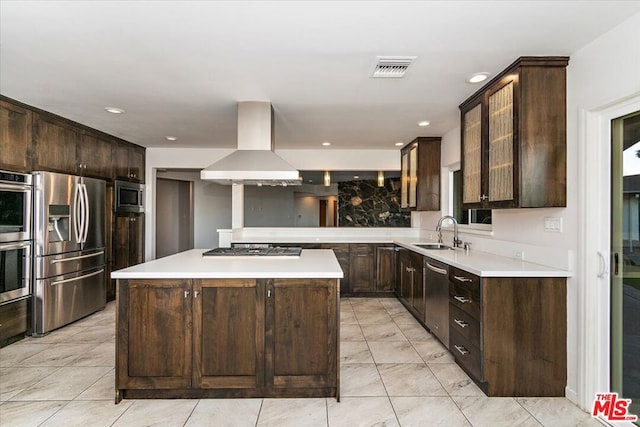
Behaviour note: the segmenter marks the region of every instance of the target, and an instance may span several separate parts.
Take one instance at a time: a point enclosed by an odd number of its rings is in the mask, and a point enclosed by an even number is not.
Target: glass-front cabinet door
[[[479,204],[482,200],[482,190],[481,186],[482,180],[482,103],[478,103],[475,107],[463,114],[463,153],[462,153],[464,165],[463,186],[463,203],[468,204]]]
[[[514,199],[514,81],[510,82],[488,96],[488,175],[489,179],[488,188],[488,202],[509,201]]]

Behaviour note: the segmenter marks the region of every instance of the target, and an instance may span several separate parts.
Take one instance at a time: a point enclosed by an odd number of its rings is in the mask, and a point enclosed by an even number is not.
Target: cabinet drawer
[[[468,340],[472,344],[478,348],[481,348],[480,341],[480,322],[467,313],[456,306],[455,304],[451,303],[449,309],[449,322],[450,330],[455,331]]]
[[[469,341],[452,329],[450,332],[450,351],[458,362],[474,377],[479,381],[483,382],[481,359],[481,352],[479,348],[475,346]]]
[[[480,281],[479,277],[458,269],[450,268],[449,277],[449,288],[450,302],[476,319],[480,321],[480,315],[481,311],[480,306],[481,303],[480,298],[481,294],[480,289]]]
[[[351,254],[373,255],[374,251],[374,245],[370,244],[349,244],[349,249]]]

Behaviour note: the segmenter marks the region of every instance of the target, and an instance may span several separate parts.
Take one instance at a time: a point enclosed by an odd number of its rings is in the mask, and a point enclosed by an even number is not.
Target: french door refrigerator
[[[34,264],[33,335],[41,336],[53,330],[104,308],[106,304],[105,228],[106,208],[106,182],[101,180],[49,172],[34,172]]]

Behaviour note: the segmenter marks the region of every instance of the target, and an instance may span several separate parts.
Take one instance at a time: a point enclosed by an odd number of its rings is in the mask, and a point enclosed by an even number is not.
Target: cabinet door
[[[514,186],[514,177],[515,169],[514,165],[515,133],[514,123],[515,119],[514,96],[515,77],[509,76],[506,82],[498,88],[489,92],[488,101],[488,191],[489,203],[511,201],[515,199]]]
[[[77,148],[78,165],[79,167],[78,173],[87,176],[98,177],[96,178],[107,179],[111,177],[111,170],[112,148],[110,142],[89,133],[85,132],[81,135]]]
[[[76,130],[63,122],[40,115],[35,115],[34,142],[34,170],[47,170],[65,173],[77,174],[77,166],[76,147],[79,136]]]
[[[337,295],[337,279],[276,279],[267,281],[266,346],[266,386],[276,389],[301,388],[332,388],[337,386],[338,340],[339,313],[337,309],[339,303]]]
[[[112,168],[113,175],[113,179],[120,179],[129,180],[129,148],[127,144],[121,143],[114,143],[112,146],[113,170]]]
[[[112,246],[113,250],[113,269],[118,270],[129,266],[129,227],[130,217],[127,215],[116,215],[115,220],[115,231],[113,235],[113,242]]]
[[[144,148],[140,148],[132,146],[129,151],[129,170],[130,178],[135,181],[144,183],[145,179],[145,152]]]
[[[423,322],[425,318],[425,303],[424,294],[425,292],[423,278],[423,257],[419,254],[411,251],[411,280],[412,284],[411,303],[412,308]]]
[[[219,280],[198,280],[194,282],[194,361],[193,382],[194,388],[246,388],[255,389],[263,387],[264,375],[264,285],[258,287],[256,279],[221,279]]]
[[[182,389],[191,387],[192,357],[192,308],[191,285],[189,280],[129,280],[127,285],[119,280],[119,307],[117,364],[118,368],[117,377],[117,389],[135,388],[142,389]]]
[[[372,245],[364,244],[350,244],[350,279],[352,292],[370,292],[375,290],[375,273],[374,275],[375,265],[374,253]]]
[[[350,274],[350,257],[349,244],[321,244],[320,249],[330,249],[334,251],[334,253],[343,272],[344,277],[340,281],[340,291],[341,295],[347,295],[352,293]]]
[[[408,194],[408,207],[413,208],[417,207],[417,196],[418,174],[418,143],[413,144],[409,150],[409,156],[408,161],[409,161]]]
[[[0,169],[4,169],[21,172],[27,172],[31,171],[31,166],[30,151],[32,143],[32,114],[29,110],[16,106],[4,101],[0,101],[0,151],[2,154],[0,157]]]
[[[406,150],[401,152],[401,208],[409,208],[409,195],[408,197],[409,189],[409,154]]]
[[[397,276],[398,284],[397,283],[399,298],[409,305],[412,295],[412,271],[410,251],[407,249],[401,248],[398,253],[398,272]]]
[[[467,205],[471,204],[478,205],[484,200],[482,190],[482,104],[481,99],[477,104],[467,111],[463,111],[462,118],[462,153],[463,195],[462,202]]]
[[[376,258],[376,291],[391,291],[395,290],[396,251],[394,246],[378,246],[376,249],[377,253]]]
[[[129,239],[129,265],[134,265],[142,263],[144,260],[144,226],[145,214],[131,214],[129,221],[129,233],[128,231]]]

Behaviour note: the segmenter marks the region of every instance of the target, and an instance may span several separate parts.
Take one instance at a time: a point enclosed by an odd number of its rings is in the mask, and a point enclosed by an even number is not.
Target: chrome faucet
[[[436,227],[436,231],[438,232],[438,243],[443,244],[442,237],[442,224],[445,220],[450,219],[453,223],[454,227],[453,246],[454,248],[460,247],[462,242],[459,238],[458,233],[458,225],[457,220],[452,216],[448,215],[440,218]]]

